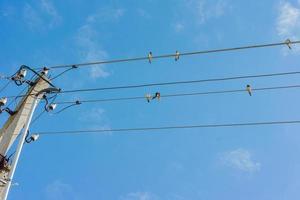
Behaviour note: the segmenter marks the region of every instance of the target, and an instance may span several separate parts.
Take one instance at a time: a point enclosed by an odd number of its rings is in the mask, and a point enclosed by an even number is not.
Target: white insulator
[[[57,106],[57,104],[53,103],[48,106],[48,110],[51,111],[55,110]]]
[[[27,70],[26,69],[22,69],[18,72],[18,76],[21,78],[25,78],[27,74]]]
[[[1,98],[0,99],[0,107],[3,106],[5,106],[7,103],[8,99],[5,97]]]
[[[39,135],[37,134],[32,134],[34,135],[30,135],[32,136],[30,137],[32,141],[37,141],[39,137]]]

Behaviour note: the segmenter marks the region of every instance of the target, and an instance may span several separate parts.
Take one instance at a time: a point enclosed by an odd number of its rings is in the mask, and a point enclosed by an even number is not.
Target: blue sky
[[[146,200],[257,199],[294,199],[298,197],[300,184],[299,126],[284,126],[250,127],[161,131],[142,133],[116,133],[93,135],[76,135],[42,136],[38,142],[25,146],[15,177],[19,185],[12,188],[9,199],[80,200],[84,199],[127,200]],[[0,0],[0,73],[13,74],[22,63],[32,67],[140,56],[145,56],[150,50],[155,55],[170,53],[239,46],[257,43],[268,43],[300,38],[300,1],[292,0],[241,1],[233,0],[150,0],[136,1],[104,0],[100,1],[68,0],[34,0],[30,1]],[[111,102],[80,106],[66,111],[58,115],[45,115],[36,123],[31,126],[31,132],[40,131],[159,126],[172,125],[284,120],[299,119],[298,89],[278,91],[256,92],[250,98],[247,93],[164,99],[149,104],[145,101]],[[64,89],[84,88],[168,81],[185,80],[291,71],[298,71],[300,48],[295,46],[291,52],[284,47],[186,57],[182,57],[178,63],[172,59],[156,60],[150,65],[145,61],[131,63],[115,64],[75,70],[56,80],[55,84]],[[179,92],[198,92],[210,90],[241,89],[250,84],[254,87],[263,87],[294,84],[300,84],[296,76],[233,81],[168,87],[160,87],[115,91],[61,95],[58,100],[93,99],[110,97],[138,96],[159,91],[163,94]],[[21,88],[11,85],[1,96],[16,94]],[[8,115],[1,115],[0,122],[4,122]],[[37,113],[43,109],[41,104]]]

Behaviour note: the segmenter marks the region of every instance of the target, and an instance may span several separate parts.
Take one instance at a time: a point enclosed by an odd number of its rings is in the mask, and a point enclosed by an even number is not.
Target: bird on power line
[[[153,95],[152,100],[153,100],[155,99],[160,100],[161,96],[160,92],[156,92],[154,96]]]
[[[180,55],[179,51],[176,51],[175,56],[175,61],[178,61],[180,57]]]
[[[287,39],[285,42],[289,49],[291,50],[292,49],[292,45],[291,47],[292,43],[290,39]]]
[[[148,55],[148,60],[150,64],[152,63],[153,55],[151,51],[150,51]]]
[[[252,89],[250,85],[248,84],[246,87],[246,89],[250,96],[252,96]]]
[[[222,52],[235,51],[239,51],[249,49],[265,48],[272,47],[287,45],[287,44],[286,40],[282,42],[274,43],[258,44],[254,44],[246,46],[232,47],[228,48],[214,49],[208,50],[196,51],[181,53],[181,56],[187,56],[205,54],[218,53]],[[102,61],[71,64],[66,64],[53,66],[47,67],[50,69],[71,68],[69,67],[77,66],[74,68],[85,67],[94,65],[109,64],[116,63],[131,62],[149,59],[148,57],[134,57],[132,58],[118,59]],[[159,55],[154,58],[156,59],[160,59],[165,58],[174,57],[174,54],[170,54],[166,55]],[[295,44],[300,44],[300,40],[296,40],[294,41],[290,41],[289,43],[290,45]],[[36,70],[42,69],[44,68],[36,68]]]
[[[150,102],[152,98],[151,94],[146,94],[145,97],[148,103],[150,103]]]

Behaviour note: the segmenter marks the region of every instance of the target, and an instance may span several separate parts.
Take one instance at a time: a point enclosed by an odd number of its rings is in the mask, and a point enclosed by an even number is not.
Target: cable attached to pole
[[[109,129],[79,130],[56,131],[41,131],[37,133],[40,135],[51,135],[70,134],[83,134],[94,133],[115,132],[131,132],[150,131],[167,130],[186,129],[190,129],[211,128],[215,128],[236,127],[257,126],[278,125],[296,125],[300,124],[300,120],[291,120],[287,121],[274,121],[256,122],[234,123],[214,124],[210,124],[188,125],[170,126],[152,127],[130,128]]]
[[[191,96],[212,95],[219,94],[248,93],[246,86],[245,89],[226,90],[212,91],[200,92],[184,93],[180,93],[160,95],[160,99],[177,97]],[[134,97],[127,97],[100,99],[85,99],[81,100],[73,101],[60,101],[55,103],[60,104],[74,104],[78,101],[80,101],[81,104],[88,103],[110,102],[117,101],[125,101],[136,100],[147,99],[147,97],[143,96],[136,96]],[[281,90],[286,89],[295,89],[300,88],[300,84],[296,85],[294,85],[278,86],[270,87],[252,88],[252,92],[257,91]]]
[[[237,47],[227,48],[208,50],[189,52],[179,53],[177,50],[175,53],[171,54],[160,55],[156,56],[151,54],[151,61],[155,59],[169,58],[173,58],[177,61],[179,57],[177,56],[186,56],[197,55],[215,53],[226,52],[243,50],[250,49],[263,48],[281,46],[285,45],[289,47],[289,48],[294,44],[299,44],[300,40],[292,41],[288,39],[283,42],[273,43],[264,44],[260,44],[244,46]],[[119,59],[103,61],[99,61],[82,63],[70,64],[58,65],[47,67],[50,69],[54,69],[69,68],[73,66],[82,67],[86,66],[99,65],[106,64],[119,63],[130,62],[146,60],[149,61],[149,55],[147,56],[131,58]],[[36,69],[40,69],[42,68],[38,68]]]

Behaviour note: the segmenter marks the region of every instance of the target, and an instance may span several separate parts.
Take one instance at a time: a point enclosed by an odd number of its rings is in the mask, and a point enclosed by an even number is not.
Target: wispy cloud
[[[218,0],[215,2],[211,3],[211,1],[203,0],[186,0],[186,4],[191,11],[196,17],[196,22],[200,24],[204,24],[205,23],[209,20],[213,18],[218,18],[224,15],[229,6],[229,5],[226,0]]]
[[[79,48],[79,55],[82,62],[87,62],[103,60],[108,58],[108,53],[104,49],[101,44],[100,37],[102,34],[98,27],[99,24],[103,25],[104,23],[111,22],[115,22],[119,20],[124,14],[125,10],[121,8],[103,8],[98,11],[88,16],[87,17],[84,24],[78,29],[77,34],[75,38],[76,43]],[[96,65],[91,68],[89,74],[90,74],[90,78],[95,79],[108,77],[111,74],[106,70],[105,65]]]
[[[96,23],[111,22],[117,20],[119,20],[123,15],[124,17],[125,9],[121,8],[115,8],[105,7],[107,8],[102,8],[97,11],[96,13],[92,14],[87,17],[87,22],[90,23]]]
[[[102,60],[107,59],[108,55],[106,51],[102,49],[100,43],[97,38],[98,33],[97,32],[92,25],[92,24],[88,23],[79,28],[77,34],[75,38],[77,46],[79,47],[79,52],[80,60],[83,62],[90,62]],[[92,79],[103,78],[108,77],[110,74],[106,70],[104,65],[96,65],[91,68],[89,72],[90,76]]]
[[[36,10],[29,4],[25,4],[24,8],[23,9],[23,18],[27,26],[32,30],[43,26],[43,22],[42,18],[41,18]]]
[[[134,192],[132,193],[128,193],[127,195],[123,196],[120,197],[119,200],[158,200],[159,198],[155,195],[151,193],[147,192]]]
[[[14,15],[16,13],[16,9],[12,6],[6,5],[8,6],[4,6],[0,7],[0,17],[8,17]]]
[[[73,200],[77,199],[73,189],[71,185],[64,183],[59,180],[57,180],[51,183],[47,186],[45,191],[47,200],[68,200],[73,199]]]
[[[251,173],[260,171],[261,167],[261,165],[259,162],[255,162],[252,158],[252,154],[247,150],[243,149],[237,149],[235,150],[223,153],[220,157],[220,161],[226,166],[245,172]]]
[[[23,10],[23,19],[26,25],[32,30],[38,30],[38,31],[42,30],[51,29],[57,26],[62,22],[62,18],[60,14],[58,12],[53,3],[49,0],[40,0],[42,1],[38,1],[38,3],[34,5],[27,3],[24,5]]]
[[[138,15],[146,19],[151,19],[152,17],[145,9],[141,8],[137,8],[136,11]]]
[[[41,4],[40,6],[43,13],[45,13],[47,18],[50,23],[49,22],[49,27],[54,27],[60,24],[62,20],[62,18],[59,14],[53,3],[49,0],[41,0]]]
[[[299,38],[300,28],[300,1],[297,7],[295,4],[295,6],[288,2],[281,2],[279,6],[279,15],[277,21],[277,31],[278,35],[284,37]]]
[[[183,23],[181,22],[177,22],[173,25],[175,32],[177,32],[178,33],[183,31],[185,27]]]
[[[106,115],[105,110],[101,108],[91,108],[93,109],[89,109],[84,113],[80,116],[79,120],[84,123],[89,129],[103,129],[110,130],[109,120]],[[110,134],[112,133],[107,133]]]
[[[276,28],[278,36],[284,40],[288,38],[293,40],[297,40],[300,39],[300,1],[297,2],[299,3],[294,5],[287,1],[281,1],[278,8],[278,17],[276,23]],[[293,46],[294,52],[300,53],[300,49],[299,46]],[[286,48],[285,51],[287,50]]]
[[[189,25],[196,26],[200,26],[205,24],[209,21],[213,19],[217,19],[223,16],[231,9],[231,5],[228,2],[228,0],[216,0],[212,1],[204,0],[182,0],[180,5],[177,10],[175,23],[173,23],[173,28],[176,33],[181,32],[185,30],[188,26]],[[184,16],[186,17],[182,17],[178,18],[178,16]],[[193,20],[190,19],[192,18]]]

